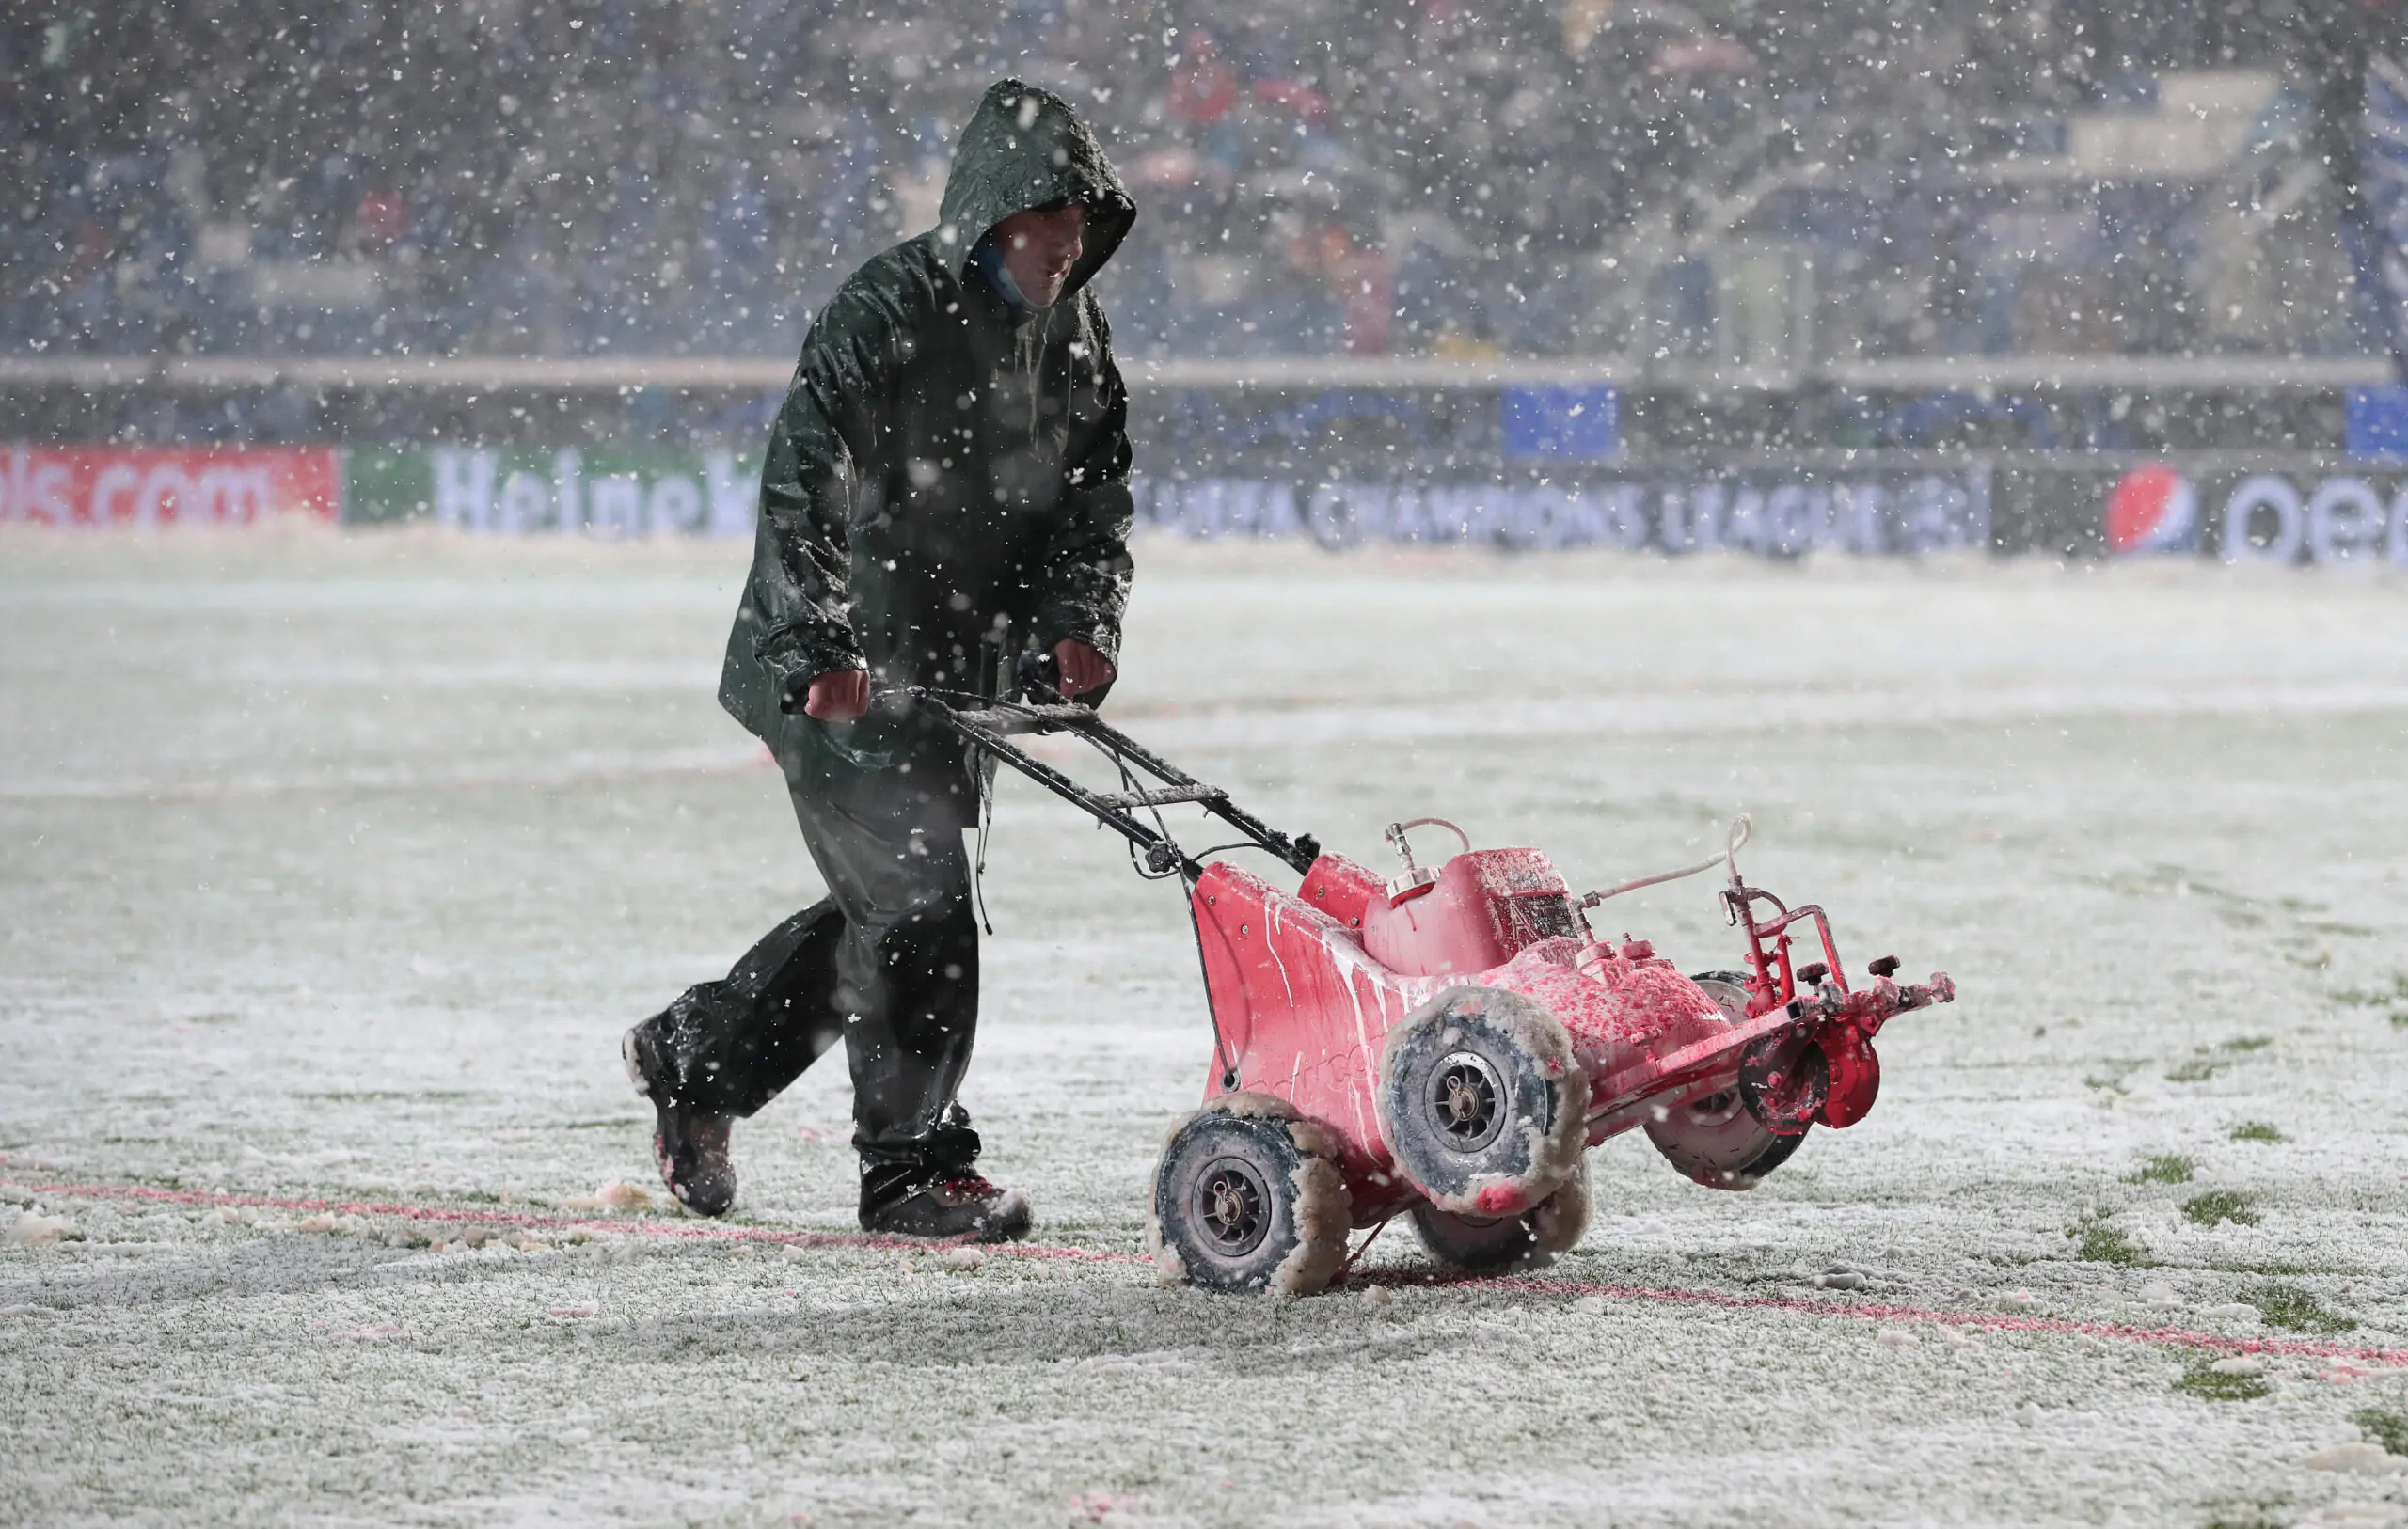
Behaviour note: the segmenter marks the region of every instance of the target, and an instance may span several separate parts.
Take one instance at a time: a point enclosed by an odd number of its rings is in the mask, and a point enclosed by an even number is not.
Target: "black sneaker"
[[[653,1146],[661,1179],[673,1196],[686,1209],[707,1218],[724,1215],[736,1198],[737,1179],[728,1152],[733,1117],[699,1111],[670,1097],[655,1083],[656,1069],[639,1026],[627,1031],[622,1044],[623,1060],[640,1096],[655,1104],[657,1119]]]
[[[860,1216],[863,1231],[896,1236],[992,1242],[1024,1238],[1032,1224],[1031,1206],[1024,1191],[1002,1189],[974,1174],[964,1174],[926,1185],[875,1207],[865,1207]]]

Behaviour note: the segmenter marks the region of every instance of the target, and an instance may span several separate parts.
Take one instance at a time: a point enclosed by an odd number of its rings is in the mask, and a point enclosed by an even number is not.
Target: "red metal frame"
[[[1827,916],[1818,905],[1805,905],[1792,911],[1771,892],[1747,886],[1735,875],[1731,887],[1721,894],[1728,922],[1746,931],[1749,939],[1751,1015],[1758,1015],[1789,1002],[1796,997],[1796,983],[1789,951],[1795,938],[1786,933],[1791,923],[1811,917],[1817,928],[1830,981],[1835,982],[1844,994],[1849,990]],[[1772,904],[1778,916],[1767,922],[1759,922],[1752,915],[1752,905],[1759,900]],[[1764,946],[1767,938],[1775,941],[1774,953],[1768,958]]]
[[[1587,1140],[1592,1146],[1687,1100],[1735,1087],[1766,1127],[1781,1133],[1851,1125],[1870,1108],[1879,1081],[1871,1038],[1893,1015],[1954,998],[1946,975],[1906,988],[1888,980],[1894,959],[1875,962],[1869,986],[1849,988],[1824,910],[1811,904],[1794,909],[1738,876],[1744,820],[1727,843],[1726,913],[1749,937],[1748,1017],[1734,1024],[1704,991],[1640,939],[1616,945],[1596,938],[1581,910],[1614,893],[1593,893],[1576,904],[1551,860],[1535,848],[1468,849],[1432,873],[1415,866],[1401,824],[1391,830],[1407,871],[1393,884],[1303,835],[1281,834],[1108,725],[1089,707],[1063,703],[1041,669],[1023,659],[1017,688],[1036,704],[912,690],[893,695],[1127,839],[1141,874],[1186,884],[1216,1046],[1207,1098],[1240,1090],[1276,1096],[1330,1132],[1360,1226],[1382,1222],[1424,1195],[1397,1166],[1382,1132],[1377,1092],[1388,1032],[1447,988],[1476,985],[1529,997],[1562,1024],[1588,1086]],[[1190,855],[1172,839],[1159,810],[1182,803],[1197,806],[1303,876],[1292,894],[1232,865]],[[1088,788],[1014,746],[1013,734],[1069,732],[1112,761],[1128,789],[1109,795]],[[1814,920],[1828,967],[1810,993],[1798,993],[1791,926]],[[1617,888],[1623,891],[1709,869],[1711,863]],[[1770,903],[1775,916],[1759,922],[1756,903]],[[1141,789],[1133,770],[1161,783]]]
[[[1373,872],[1334,853],[1317,858],[1293,895],[1225,861],[1203,868],[1191,897],[1217,1047],[1206,1097],[1244,1090],[1283,1097],[1332,1133],[1360,1226],[1377,1222],[1420,1197],[1391,1159],[1374,1103],[1386,1039],[1391,1029],[1444,989],[1465,985],[1513,991],[1536,1000],[1564,1025],[1590,1086],[1590,1145],[1643,1123],[1656,1111],[1736,1085],[1744,1059],[1765,1048],[1820,1046],[1829,1053],[1834,1108],[1816,1098],[1801,1122],[1845,1127],[1861,1118],[1878,1080],[1869,1038],[1891,1015],[1954,996],[1943,974],[1914,989],[1878,978],[1861,990],[1830,979],[1800,997],[1789,955],[1790,925],[1811,918],[1838,973],[1828,917],[1812,904],[1791,910],[1769,894],[1736,882],[1725,896],[1748,932],[1752,978],[1749,1018],[1733,1025],[1703,990],[1640,940],[1623,945],[1546,931],[1574,925],[1568,890],[1546,856],[1533,849],[1472,850],[1447,861],[1434,880],[1393,897]],[[1758,922],[1750,911],[1756,901],[1772,902],[1776,917]]]

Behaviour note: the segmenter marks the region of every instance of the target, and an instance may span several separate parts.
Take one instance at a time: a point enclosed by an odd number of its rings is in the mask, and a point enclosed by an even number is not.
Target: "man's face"
[[[1050,211],[1033,210],[1016,213],[996,225],[994,232],[1002,250],[1005,265],[1022,296],[1036,307],[1050,307],[1057,301],[1081,255],[1087,218],[1085,207],[1075,203]]]

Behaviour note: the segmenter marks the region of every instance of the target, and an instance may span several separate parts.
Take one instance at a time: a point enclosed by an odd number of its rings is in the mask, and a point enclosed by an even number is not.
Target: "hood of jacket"
[[[953,158],[934,239],[957,275],[967,278],[970,257],[978,240],[999,222],[1020,212],[1072,201],[1085,203],[1090,215],[1082,255],[1063,288],[1065,299],[1081,289],[1111,259],[1135,219],[1135,208],[1091,130],[1064,100],[1046,89],[1007,78],[989,87],[962,132]]]

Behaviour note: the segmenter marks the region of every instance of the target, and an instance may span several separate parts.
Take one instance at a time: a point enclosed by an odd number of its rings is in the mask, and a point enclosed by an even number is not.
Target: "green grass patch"
[[[2328,1265],[2312,1265],[2292,1260],[2223,1261],[2210,1258],[2203,1260],[2203,1267],[2221,1273],[2252,1275],[2271,1279],[2320,1276],[2350,1277],[2363,1274],[2363,1270],[2350,1267]]]
[[[2203,1054],[2185,1061],[2165,1074],[2167,1080],[2178,1082],[2196,1082],[2210,1080],[2221,1070],[2224,1064]]]
[[[2408,973],[2394,973],[2389,987],[2335,989],[2330,995],[2336,1001],[2353,1006],[2378,1007],[2408,1004]],[[2395,1016],[2395,1023],[2401,1021]]]
[[[2083,1080],[2084,1086],[2091,1089],[2121,1095],[2126,1093],[2125,1080],[2132,1072],[2148,1064],[2148,1058],[2104,1058],[2099,1063],[2102,1070],[2086,1075]]]
[[[2235,1401],[2258,1399],[2270,1395],[2271,1388],[2262,1377],[2222,1373],[2211,1368],[2213,1361],[2201,1361],[2173,1382],[2173,1389],[2208,1400]]]
[[[2300,928],[2313,933],[2340,936],[2347,938],[2372,938],[2380,932],[2367,925],[2338,920],[2301,921]]]
[[[2242,1225],[2256,1225],[2260,1219],[2248,1194],[2232,1190],[2210,1190],[2185,1201],[2180,1207],[2185,1218],[2195,1224],[2206,1227],[2213,1227],[2228,1221]]]
[[[298,1093],[292,1097],[317,1102],[346,1103],[431,1102],[463,1102],[482,1097],[477,1092],[465,1090],[368,1090],[360,1091],[338,1090]]]
[[[2355,1319],[2331,1311],[2321,1305],[2310,1292],[2294,1285],[2269,1285],[2242,1296],[2242,1300],[2257,1307],[2267,1325],[2290,1331],[2329,1336],[2353,1330],[2359,1326]]]
[[[2246,1142],[2277,1143],[2285,1141],[2284,1135],[2273,1124],[2250,1120],[2235,1126],[2229,1132],[2230,1140]]]
[[[2135,1184],[2152,1183],[2177,1185],[2191,1182],[2196,1166],[2193,1159],[2178,1154],[2160,1154],[2146,1159],[2124,1181]]]
[[[2408,1417],[2399,1412],[2376,1408],[2366,1408],[2352,1413],[2352,1420],[2367,1432],[2372,1441],[2381,1444],[2387,1453],[2396,1456],[2408,1456]]]
[[[2075,1255],[2081,1261],[2097,1262],[2126,1268],[2147,1267],[2155,1262],[2142,1247],[2133,1241],[2126,1232],[2106,1223],[2102,1218],[2087,1217],[2065,1233],[2066,1237],[2077,1241]]]
[[[2389,1023],[2396,1028],[2408,1029],[2408,1008],[2399,1008],[2391,1011],[2388,1016]]]
[[[2272,1037],[2258,1036],[2236,1037],[2223,1043],[2222,1049],[2227,1052],[2245,1053],[2260,1050],[2273,1045]]]

